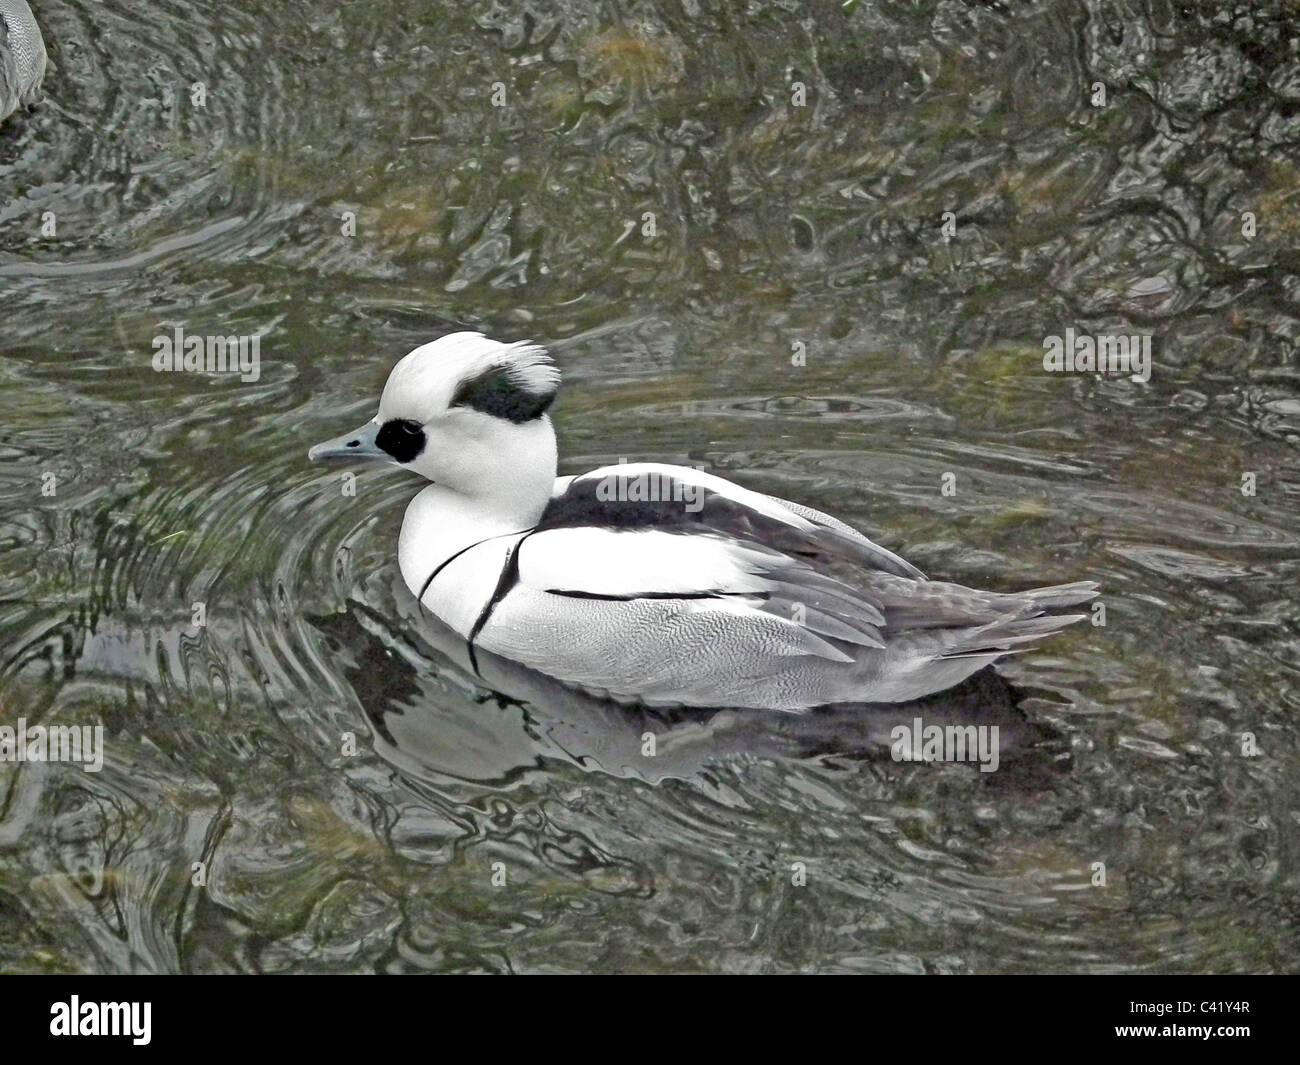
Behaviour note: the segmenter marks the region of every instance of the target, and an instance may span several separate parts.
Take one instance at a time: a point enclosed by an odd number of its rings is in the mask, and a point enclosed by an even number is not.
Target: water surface
[[[1295,970],[1300,937],[1300,633],[1294,599],[1300,567],[1300,261],[1300,60],[1295,3],[1137,0],[811,3],[722,0],[461,4],[46,0],[38,11],[52,60],[45,105],[0,129],[0,721],[104,726],[105,767],[0,763],[0,971],[1171,972]],[[307,465],[306,447],[369,418],[391,363],[438,332],[466,327],[551,345],[567,377],[555,414],[565,474],[624,458],[687,463],[839,514],[935,576],[998,590],[1090,578],[1103,584],[1106,626],[1080,625],[1003,669],[929,713],[1002,723],[1010,747],[998,772],[890,761],[887,715],[637,714],[596,703],[496,662],[475,678],[455,641],[420,622],[395,573],[396,530],[415,483],[399,472],[362,472],[350,497],[337,472]],[[1043,338],[1066,330],[1153,336],[1151,380],[1044,373]],[[260,337],[260,377],[154,372],[152,341],[173,331]]]

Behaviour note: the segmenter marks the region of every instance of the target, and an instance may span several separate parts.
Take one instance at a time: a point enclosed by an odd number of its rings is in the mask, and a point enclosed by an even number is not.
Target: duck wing
[[[692,602],[696,611],[724,604],[733,615],[742,608],[782,620],[784,654],[805,653],[844,662],[846,656],[821,636],[865,647],[884,648],[882,603],[861,585],[850,586],[818,570],[819,565],[836,558],[907,583],[923,577],[917,569],[832,517],[751,491],[714,476],[683,467],[648,463],[613,466],[557,481],[555,495],[534,529],[519,542],[514,579],[532,590],[569,599]]]
[[[652,616],[663,617],[666,607],[676,617],[696,616],[706,628],[722,613],[736,637],[746,619],[756,623],[763,614],[764,642],[780,655],[810,654],[840,662],[853,660],[825,639],[883,649],[884,614],[869,596],[816,572],[805,562],[751,542],[743,542],[698,528],[693,535],[679,535],[656,528],[572,526],[534,531],[521,540],[517,549],[517,582],[528,591],[566,600],[582,600],[624,605],[622,613],[634,628]],[[638,614],[637,605],[653,604],[653,610]]]
[[[810,562],[845,561],[859,568],[917,580],[927,579],[920,570],[838,519],[808,507],[746,489],[719,477],[686,467],[652,463],[623,464],[556,481],[557,492],[538,523],[537,530],[588,526],[615,529],[655,529],[682,534],[710,533],[741,542],[758,544]]]
[[[471,643],[598,694],[650,704],[744,706],[794,710],[831,701],[847,682],[846,674],[863,655],[884,655],[880,610],[870,599],[814,571],[806,562],[752,542],[742,542],[695,525],[691,535],[624,523],[616,527],[567,524],[521,534],[506,563],[497,591],[470,635]]]

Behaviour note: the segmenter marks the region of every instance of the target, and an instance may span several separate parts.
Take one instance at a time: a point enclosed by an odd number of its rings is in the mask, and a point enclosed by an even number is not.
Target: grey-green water
[[[103,725],[105,766],[0,762],[0,971],[1294,971],[1300,939],[1300,644],[1295,597],[1300,559],[1300,53],[1294,0],[818,3],[687,0],[443,5],[414,0],[198,4],[166,0],[44,0],[37,7],[52,61],[45,105],[0,129],[0,723]],[[396,584],[395,535],[413,484],[400,473],[363,473],[348,497],[337,473],[308,466],[306,448],[369,417],[388,368],[406,350],[455,325],[551,344],[567,377],[556,413],[565,473],[625,457],[687,463],[840,514],[938,577],[1001,590],[1086,578],[1103,583],[1106,626],[1081,625],[1001,669],[1018,689],[1019,711],[991,681],[951,714],[1002,722],[1019,747],[998,772],[893,762],[879,745],[885,716],[644,715],[605,707],[495,663],[479,683],[450,639],[421,628]],[[1153,335],[1151,380],[1044,373],[1043,338],[1065,331]],[[261,377],[154,372],[152,339],[179,326],[194,335],[260,335]]]

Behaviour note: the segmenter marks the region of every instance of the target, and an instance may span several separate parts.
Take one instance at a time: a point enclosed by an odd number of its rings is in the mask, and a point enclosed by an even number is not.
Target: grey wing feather
[[[769,494],[766,498],[786,508],[797,516],[818,526],[832,534],[836,543],[849,548],[849,557],[860,564],[916,580],[927,579],[922,571],[896,554],[876,544],[859,531],[839,519],[810,507]]]

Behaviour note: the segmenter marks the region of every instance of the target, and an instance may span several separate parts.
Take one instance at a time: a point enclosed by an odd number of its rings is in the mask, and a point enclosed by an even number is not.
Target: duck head
[[[309,449],[308,459],[395,464],[412,471],[459,496],[520,517],[543,509],[553,489],[557,458],[555,434],[547,413],[558,389],[560,373],[543,347],[529,343],[504,344],[474,332],[457,332],[411,350],[392,370],[381,395],[377,416],[359,429]]]

